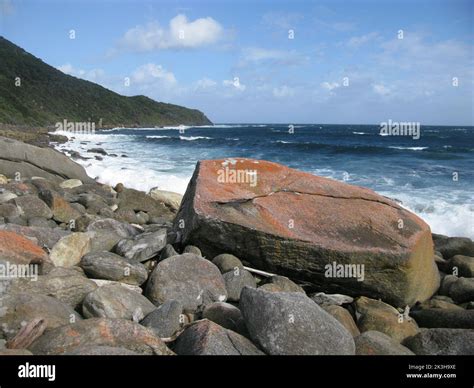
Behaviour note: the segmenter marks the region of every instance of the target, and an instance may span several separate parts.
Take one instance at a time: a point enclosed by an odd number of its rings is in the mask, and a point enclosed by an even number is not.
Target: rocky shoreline
[[[118,184],[114,187],[95,182],[79,165],[57,151],[0,137],[0,355],[320,355],[474,355],[474,244],[470,239],[431,234],[428,226],[416,216],[371,191],[316,177],[267,162],[247,160],[201,161],[183,199],[179,194],[154,189],[147,194]],[[258,185],[235,181],[220,182],[215,177],[224,166],[240,171],[258,171]]]

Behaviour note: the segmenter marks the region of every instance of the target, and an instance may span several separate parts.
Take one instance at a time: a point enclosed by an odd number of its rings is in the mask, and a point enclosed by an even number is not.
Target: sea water
[[[431,227],[433,232],[456,236],[474,237],[474,127],[421,126],[417,140],[412,136],[393,136],[381,133],[379,125],[269,124],[220,124],[215,126],[149,128],[131,129],[125,128],[97,131],[93,134],[61,132],[73,140],[57,147],[64,150],[74,150],[91,159],[79,162],[83,164],[90,176],[98,178],[100,182],[113,185],[120,182],[130,187],[146,191],[153,187],[184,193],[198,160],[234,157],[244,157],[268,160],[317,175],[328,177],[351,184],[368,187],[397,201],[423,218]],[[100,147],[117,156],[104,156],[102,161],[94,159],[94,154],[86,152],[91,147]]]

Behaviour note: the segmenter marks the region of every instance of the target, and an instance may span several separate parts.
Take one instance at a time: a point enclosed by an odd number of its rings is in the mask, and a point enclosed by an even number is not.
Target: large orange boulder
[[[40,247],[30,240],[16,233],[8,231],[0,231],[0,262],[9,262],[13,264],[41,264],[48,259],[47,253],[40,248]]]
[[[313,283],[322,290],[380,298],[393,305],[403,307],[430,298],[439,287],[439,275],[434,261],[433,246],[430,228],[425,222],[393,201],[370,190],[302,172],[271,162],[248,159],[204,160],[198,163],[175,220],[174,228],[179,242],[200,246],[204,256],[211,258],[220,253],[232,253],[257,268]]]

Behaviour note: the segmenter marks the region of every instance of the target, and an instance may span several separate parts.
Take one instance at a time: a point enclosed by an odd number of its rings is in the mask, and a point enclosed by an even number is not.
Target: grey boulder
[[[170,257],[158,263],[154,269],[148,280],[145,292],[146,296],[155,304],[159,305],[169,300],[176,300],[182,303],[184,310],[196,310],[199,306],[208,304],[217,301],[224,301],[228,298],[223,277],[216,266],[209,261],[201,257],[189,253]]]
[[[248,330],[252,339],[267,353],[273,355],[332,355],[336,354],[347,355],[356,353],[353,337],[336,319],[326,312],[304,294],[298,293],[268,292],[262,290],[245,287],[241,293],[240,307]]]

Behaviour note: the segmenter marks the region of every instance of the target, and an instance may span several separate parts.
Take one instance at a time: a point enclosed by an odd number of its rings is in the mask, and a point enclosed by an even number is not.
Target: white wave
[[[241,139],[237,138],[225,138],[225,140],[234,141],[238,141]]]
[[[273,143],[289,144],[295,144],[295,142],[286,141],[282,140],[277,140]]]
[[[171,138],[171,136],[162,135],[164,136],[156,135],[147,135],[146,138],[151,139],[158,139],[167,138]]]
[[[212,139],[211,137],[203,136],[180,136],[178,137],[182,140],[191,141],[204,139],[208,140]]]
[[[411,150],[418,151],[427,149],[430,147],[412,147],[394,146],[390,146],[387,148],[402,150]]]
[[[401,205],[421,217],[430,227],[433,233],[444,234],[444,235],[474,238],[474,197],[469,201],[457,199],[458,195],[456,192],[447,193],[445,197],[439,199],[439,191],[427,192],[429,191],[418,192],[415,190],[403,193],[399,190],[396,192],[380,192],[378,193],[402,201]]]
[[[78,133],[67,131],[57,131],[49,133],[53,134],[62,135],[67,137],[71,141],[73,137],[77,141],[99,142],[114,141],[121,141],[128,137],[132,137],[132,135],[118,134],[113,135],[111,134],[101,134],[100,132],[88,133]]]
[[[353,134],[360,135],[368,135],[368,133],[362,132],[352,132]]]

